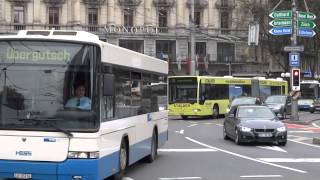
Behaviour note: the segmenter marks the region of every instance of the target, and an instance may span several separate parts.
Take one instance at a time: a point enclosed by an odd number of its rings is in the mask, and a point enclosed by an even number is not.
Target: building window
[[[89,8],[88,11],[88,22],[89,28],[88,26],[88,31],[92,31],[96,32],[97,31],[98,19],[98,9],[96,8]]]
[[[168,21],[167,23],[168,15],[167,10],[163,9],[162,9],[158,11],[159,23],[160,32],[168,32],[168,23],[167,25]]]
[[[200,57],[205,57],[206,55],[206,43],[204,42],[196,42],[195,49],[196,56],[197,55]]]
[[[176,49],[176,42],[173,40],[157,40],[156,43],[156,57],[160,59],[165,60],[175,61]]]
[[[135,51],[140,53],[144,53],[144,41],[142,40],[119,40],[119,46],[122,47]]]
[[[195,10],[194,15],[194,23],[195,27],[199,28],[201,24],[201,12],[199,10]]]
[[[127,27],[133,27],[133,22],[134,10],[129,8],[128,9],[124,9],[124,26]]]
[[[25,24],[24,26],[25,21],[25,17],[23,16],[25,16],[24,7],[22,6],[14,6],[13,9],[13,23],[15,24],[14,27],[15,30],[24,30],[25,28]]]
[[[22,6],[14,6],[14,10],[13,8],[14,12],[14,23],[24,24],[24,7]]]
[[[222,33],[224,34],[228,33],[229,23],[229,13],[227,12],[221,12],[221,18],[220,16],[221,24],[222,25],[220,25],[222,29]]]
[[[230,62],[234,61],[235,53],[235,45],[231,43],[217,43],[217,48],[218,62]]]
[[[49,26],[50,24],[49,28],[51,29],[52,28],[56,28],[54,29],[59,30],[60,28],[60,27],[56,25],[59,25],[59,8],[57,7],[49,7]]]

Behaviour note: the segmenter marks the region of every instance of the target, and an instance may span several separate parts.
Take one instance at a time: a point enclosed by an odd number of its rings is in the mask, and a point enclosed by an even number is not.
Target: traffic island
[[[316,137],[314,137],[313,140],[313,144],[320,145],[320,138]]]

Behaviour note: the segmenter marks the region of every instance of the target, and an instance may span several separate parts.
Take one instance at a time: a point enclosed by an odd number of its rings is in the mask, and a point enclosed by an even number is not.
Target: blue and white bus
[[[168,139],[168,113],[166,105],[156,102],[158,98],[162,99],[167,96],[167,91],[152,90],[151,85],[157,83],[165,83],[168,70],[167,62],[100,41],[96,35],[81,31],[67,31],[23,30],[16,35],[0,36],[0,178],[50,180],[101,180],[112,176],[116,179],[121,179],[127,167],[141,159],[151,162],[156,158],[157,148],[163,145]],[[89,109],[80,108],[81,100],[75,108],[65,106],[66,102],[75,96],[75,87],[80,84],[85,87],[85,96],[91,100]]]

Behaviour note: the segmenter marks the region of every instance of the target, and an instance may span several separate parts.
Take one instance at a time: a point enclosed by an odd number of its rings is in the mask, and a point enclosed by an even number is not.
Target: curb
[[[319,121],[320,119],[314,119],[312,120],[302,121],[298,120],[300,121],[295,121],[285,120],[283,121],[284,123],[293,124],[305,125],[309,125],[314,122],[317,121]]]
[[[320,145],[320,138],[315,137],[314,136],[313,141],[312,143],[318,145]]]

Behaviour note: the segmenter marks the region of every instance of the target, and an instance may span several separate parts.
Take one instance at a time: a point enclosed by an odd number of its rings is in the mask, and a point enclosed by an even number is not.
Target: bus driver
[[[85,96],[85,86],[83,85],[77,85],[75,91],[75,97],[68,100],[65,106],[67,108],[75,108],[83,110],[91,110],[91,99]]]

